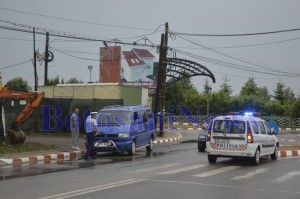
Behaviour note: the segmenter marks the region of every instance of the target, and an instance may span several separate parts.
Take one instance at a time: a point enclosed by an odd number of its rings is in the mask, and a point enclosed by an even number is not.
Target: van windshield
[[[128,111],[119,111],[121,110],[115,111],[111,111],[111,110],[109,111],[101,111],[97,117],[97,121],[98,125],[109,125],[107,126],[116,125],[131,124],[132,119],[133,115],[132,112]]]
[[[245,133],[245,123],[244,121],[236,120],[215,120],[213,126],[213,132],[218,133],[222,133],[237,134],[241,134]]]

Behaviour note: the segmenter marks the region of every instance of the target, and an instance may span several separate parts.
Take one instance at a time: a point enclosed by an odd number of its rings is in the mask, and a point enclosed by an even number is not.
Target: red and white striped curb
[[[167,130],[192,130],[194,131],[203,130],[202,128],[198,127],[186,127],[188,128],[184,127],[181,128],[179,127],[175,128],[164,128]],[[289,131],[293,132],[300,131],[300,128],[279,128],[280,131],[285,131],[289,132]]]
[[[285,151],[279,151],[279,157],[289,157],[296,156],[300,156],[300,150],[287,150]]]
[[[33,156],[20,158],[14,158],[10,159],[0,158],[0,160],[8,165],[12,165],[16,166],[24,164],[48,164],[55,160],[59,161],[70,160],[74,160],[81,159],[84,153],[83,151],[73,151],[69,152],[66,152],[54,154],[50,154]]]
[[[178,136],[174,138],[171,138],[161,139],[154,141],[155,144],[159,144],[173,142],[180,142],[178,141],[182,140],[182,135],[181,135],[178,133],[177,132]]]

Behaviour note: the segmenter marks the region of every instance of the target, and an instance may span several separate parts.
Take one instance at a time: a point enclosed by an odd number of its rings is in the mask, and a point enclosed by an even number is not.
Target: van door
[[[214,150],[227,151],[242,151],[246,149],[247,148],[247,144],[246,125],[245,121],[241,120],[237,120],[229,119],[227,121],[225,117],[225,120],[219,119],[214,120],[214,122],[212,128],[213,134],[211,141],[212,142],[211,146]]]
[[[271,154],[275,151],[274,150],[276,143],[275,137],[272,133],[271,129],[269,127],[266,122],[263,122],[266,132],[266,133],[268,140],[268,145],[269,145],[268,149],[268,153]]]
[[[142,133],[141,137],[142,135],[142,145],[147,145],[149,142],[150,136],[149,127],[149,123],[148,114],[151,112],[148,110],[144,110],[139,112],[142,118],[142,125],[143,131],[140,133]]]
[[[266,132],[264,125],[262,121],[258,121],[258,125],[260,133],[258,137],[260,138],[257,141],[260,143],[261,147],[261,153],[262,155],[267,154],[269,154],[270,148],[270,141],[269,137]]]
[[[140,114],[138,112],[134,112],[133,115],[133,136],[135,137],[136,141],[136,148],[138,148],[142,146],[143,146],[143,140],[142,135],[143,129],[142,120]]]

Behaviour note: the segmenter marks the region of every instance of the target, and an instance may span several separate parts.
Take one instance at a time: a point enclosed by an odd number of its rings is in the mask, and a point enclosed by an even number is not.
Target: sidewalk
[[[50,161],[57,160],[76,160],[81,159],[85,151],[85,143],[84,145],[85,140],[81,136],[79,143],[79,148],[82,150],[75,151],[70,148],[71,144],[71,136],[59,135],[55,135],[41,134],[39,135],[26,135],[26,143],[39,143],[44,145],[48,145],[52,144],[58,147],[56,150],[43,151],[39,151],[23,153],[5,154],[0,154],[0,166],[12,165],[33,164],[41,163],[48,164],[52,162]],[[165,131],[164,137],[156,136],[156,140],[153,144],[160,144],[172,142],[180,142],[182,139],[182,135],[174,131]]]

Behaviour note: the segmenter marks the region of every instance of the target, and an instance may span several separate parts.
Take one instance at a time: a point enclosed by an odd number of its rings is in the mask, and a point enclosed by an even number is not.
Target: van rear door
[[[231,117],[229,118],[219,119],[215,119],[212,128],[212,136],[211,141],[212,145],[211,145],[214,150],[221,150],[238,151],[242,151],[246,149],[247,147],[247,142],[246,125],[245,121],[241,120],[235,120]]]

